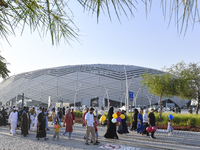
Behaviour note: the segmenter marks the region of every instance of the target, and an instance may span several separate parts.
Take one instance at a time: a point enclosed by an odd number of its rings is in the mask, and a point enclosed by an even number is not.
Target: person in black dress
[[[38,115],[38,126],[36,138],[38,138],[39,141],[39,138],[44,138],[44,140],[47,140],[49,138],[46,138],[46,129],[45,131],[46,125],[46,115],[44,113],[44,108],[42,108],[42,112]]]
[[[154,109],[151,109],[151,113],[149,113],[148,120],[148,122],[151,127],[155,126],[155,122],[156,122],[154,113]],[[151,132],[151,136],[149,137],[154,138],[155,138],[154,135],[155,132]]]
[[[132,125],[131,131],[135,131],[136,128],[137,130],[137,124],[138,110],[136,109],[134,109],[134,115]]]
[[[21,123],[21,134],[24,135],[24,138],[27,134],[28,136],[28,131],[30,126],[29,122],[30,124],[30,115],[28,113],[28,108],[26,108],[24,113],[22,114]]]
[[[117,131],[119,134],[126,134],[130,132],[128,131],[126,122],[127,120],[126,111],[124,110],[123,109],[122,114],[126,115],[125,116],[125,119],[122,119],[120,123],[119,127]]]
[[[105,138],[118,139],[118,136],[116,132],[116,123],[112,123],[111,119],[112,120],[113,111],[114,111],[113,107],[112,106],[109,110],[108,115],[108,120],[107,131],[105,135],[104,136]]]

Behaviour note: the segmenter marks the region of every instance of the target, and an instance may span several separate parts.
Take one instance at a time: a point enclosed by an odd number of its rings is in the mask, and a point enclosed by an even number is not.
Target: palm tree
[[[6,62],[5,57],[4,59],[1,55],[0,57],[0,76],[1,78],[5,78],[9,76],[8,73],[10,73],[10,72],[7,68],[8,63]]]
[[[52,44],[59,44],[60,40],[63,39],[68,42],[71,40],[78,40],[78,26],[77,28],[72,19],[73,19],[73,13],[70,9],[68,5],[70,0],[6,0],[0,0],[0,37],[7,40],[9,43],[8,36],[15,34],[15,29],[21,29],[22,34],[25,26],[29,27],[31,32],[38,31],[39,35],[43,38],[49,31],[52,39]],[[160,1],[146,0],[84,0],[77,0],[78,3],[82,5],[84,10],[88,11],[97,15],[97,21],[98,23],[100,12],[107,13],[111,20],[111,7],[113,7],[116,14],[120,22],[120,16],[123,12],[128,18],[128,14],[134,16],[133,9],[137,9],[137,3],[142,2],[146,8],[146,12],[148,12],[153,4],[153,3],[157,3]],[[175,17],[176,21],[176,25],[179,32],[182,33],[182,32],[186,33],[190,21],[193,27],[197,21],[199,22],[198,0],[160,0],[164,16],[169,12],[170,16],[170,20]]]

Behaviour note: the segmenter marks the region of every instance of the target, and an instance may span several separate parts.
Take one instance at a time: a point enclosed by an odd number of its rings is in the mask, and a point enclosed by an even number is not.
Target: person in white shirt
[[[11,126],[11,128],[10,133],[14,135],[15,135],[15,130],[17,126],[18,115],[17,108],[14,108],[14,109],[13,113],[12,111],[9,117],[10,122]]]
[[[96,143],[95,138],[95,127],[94,129],[95,124],[93,123],[95,123],[93,114],[94,110],[94,108],[90,108],[90,111],[85,115],[86,127],[86,143],[84,144],[89,145],[88,143],[88,139],[90,132],[92,135],[92,140],[94,145],[98,145],[98,143]]]
[[[34,124],[34,130],[38,131],[37,130],[38,118],[38,116],[42,111],[42,107],[40,107],[39,110],[37,110]],[[36,107],[36,109],[37,109],[37,108]]]
[[[148,134],[146,135],[149,136],[149,134],[146,130],[146,128],[150,125],[148,123],[148,119],[147,110],[145,108],[143,116],[143,124],[145,127],[144,132],[143,130],[142,135],[144,134]]]

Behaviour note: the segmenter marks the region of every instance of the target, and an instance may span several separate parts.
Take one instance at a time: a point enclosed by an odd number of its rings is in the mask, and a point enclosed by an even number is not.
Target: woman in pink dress
[[[71,112],[71,111],[70,107],[67,111],[67,113],[65,115],[65,119],[63,125],[63,126],[66,125],[65,130],[66,131],[62,134],[64,135],[68,132],[69,132],[69,136],[68,139],[73,139],[71,138],[71,134],[73,131],[72,124],[73,126],[73,120]]]

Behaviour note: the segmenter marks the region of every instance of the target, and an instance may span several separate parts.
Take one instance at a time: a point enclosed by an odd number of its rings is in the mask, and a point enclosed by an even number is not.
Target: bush
[[[183,114],[167,113],[162,113],[162,122],[159,122],[159,113],[154,113],[155,115],[156,120],[159,126],[160,125],[164,127],[162,128],[166,128],[166,126],[168,123],[168,118],[169,114],[172,114],[173,116],[172,125],[175,126],[188,127],[186,128],[200,127],[200,115],[194,114]],[[82,117],[83,113],[84,112],[79,111],[75,111],[75,113],[74,111],[75,117]],[[129,114],[131,113],[127,114],[127,123],[130,123],[131,121],[131,114]],[[105,115],[108,120],[108,115],[107,113],[103,114]]]
[[[81,117],[82,119],[83,112],[81,111],[74,111],[74,116],[77,117]]]

